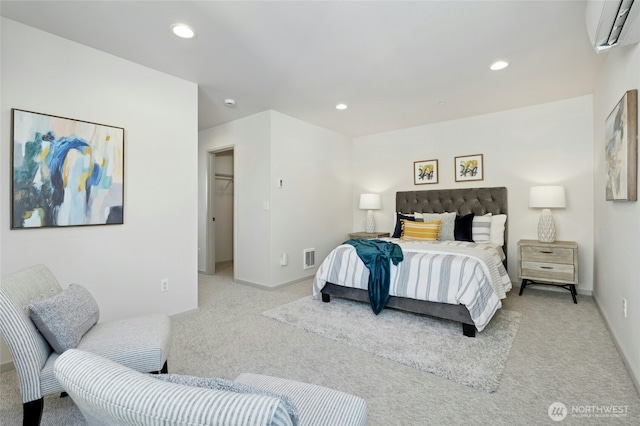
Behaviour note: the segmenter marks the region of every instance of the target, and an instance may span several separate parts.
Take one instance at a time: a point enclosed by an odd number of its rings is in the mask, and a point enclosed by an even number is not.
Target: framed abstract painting
[[[454,161],[455,179],[456,182],[484,180],[483,154],[474,154],[476,155],[471,155],[455,157]]]
[[[637,104],[637,89],[627,91],[611,112],[605,121],[605,157],[606,179],[606,201],[637,201],[637,133],[638,129],[637,124],[638,119]]]
[[[74,226],[123,224],[124,192],[124,129],[117,127],[17,109],[12,109],[12,136],[11,229],[66,227]]]
[[[438,183],[438,160],[425,160],[423,161],[418,161],[414,162],[414,185],[425,184],[431,184]]]

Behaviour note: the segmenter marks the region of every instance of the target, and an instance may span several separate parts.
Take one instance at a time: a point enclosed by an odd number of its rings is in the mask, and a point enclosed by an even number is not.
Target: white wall
[[[234,147],[234,178],[236,205],[234,272],[236,281],[271,287],[295,281],[314,274],[316,269],[303,270],[302,249],[316,248],[316,266],[334,246],[346,239],[351,219],[350,199],[351,193],[351,151],[350,138],[273,111],[268,111],[199,132],[199,224],[200,270],[206,268],[206,158],[209,151]],[[280,267],[280,255],[285,252],[289,254],[289,265]],[[277,187],[277,179],[283,179],[283,188]]]
[[[604,123],[606,118],[627,90],[640,89],[640,43],[632,46],[616,48],[609,51],[594,91],[594,140],[593,145],[595,165],[594,182],[594,210],[595,216],[594,237],[598,243],[595,248],[595,274],[594,297],[635,377],[636,385],[640,385],[640,334],[637,329],[640,322],[640,285],[638,281],[640,274],[640,219],[640,202],[619,202],[605,201],[605,166],[604,162],[605,138]],[[622,298],[626,298],[628,305],[628,317],[624,318],[622,308]]]
[[[9,350],[1,335],[0,337],[0,372],[2,372],[9,368],[8,362],[11,358]],[[0,111],[2,107],[1,102],[3,90],[2,89],[3,85],[2,84],[3,79],[2,72],[3,67],[2,48],[1,40],[3,32],[4,20],[0,18]],[[0,171],[4,168],[9,157],[5,154],[4,150],[0,149]],[[5,214],[4,209],[0,208],[0,227],[5,226]],[[0,139],[4,137],[4,124],[0,124]],[[0,260],[0,278],[3,276],[2,263]],[[2,258],[2,245],[0,240],[0,259]],[[0,117],[0,123],[2,123],[2,119]]]
[[[512,281],[517,282],[517,241],[521,239],[537,239],[537,224],[541,211],[528,208],[529,187],[540,184],[557,184],[566,186],[567,208],[554,210],[558,240],[571,240],[579,243],[579,292],[590,294],[593,288],[592,260],[593,256],[592,175],[593,171],[592,128],[592,96],[586,96],[539,105],[357,138],[354,142],[354,160],[353,230],[363,230],[364,211],[358,210],[358,194],[362,192],[378,192],[382,194],[382,210],[376,211],[376,230],[391,231],[396,191],[474,187],[507,186],[509,201],[509,224],[508,269]],[[484,154],[484,181],[455,183],[454,168],[454,156]],[[413,185],[413,161],[439,159],[439,184]]]
[[[11,107],[118,126],[125,128],[125,186],[124,225],[49,229],[9,230],[9,220],[3,220],[0,226],[1,257],[0,266],[4,275],[39,262],[48,265],[64,288],[71,282],[85,285],[98,301],[102,321],[156,312],[174,314],[197,309],[196,220],[197,192],[197,89],[196,85],[12,21],[2,18],[1,55],[2,59],[1,144],[0,209],[3,219],[9,218],[10,202],[9,191]],[[170,290],[164,294],[159,291],[161,278],[170,278]],[[3,342],[2,362],[8,355]]]
[[[271,145],[271,222],[272,232],[270,257],[272,276],[271,285],[283,284],[315,274],[317,268],[330,251],[349,237],[351,214],[352,174],[352,145],[351,138],[316,126],[272,110]],[[315,248],[316,268],[303,270],[303,249]],[[280,266],[281,253],[288,253],[288,266]],[[283,188],[278,188],[277,183],[282,178]]]
[[[208,152],[223,149],[234,148],[235,235],[234,256],[234,275],[237,280],[255,283],[270,282],[269,254],[271,233],[270,220],[270,210],[264,210],[264,203],[270,202],[270,112],[267,111],[199,132],[198,155],[198,224],[199,270],[206,270],[207,249],[206,244],[206,182]]]

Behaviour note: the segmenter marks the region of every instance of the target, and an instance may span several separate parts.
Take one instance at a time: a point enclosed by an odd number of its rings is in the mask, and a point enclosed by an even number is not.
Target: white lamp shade
[[[529,207],[534,208],[566,208],[565,190],[563,186],[536,186],[530,188],[529,203]]]
[[[381,208],[381,198],[379,194],[372,194],[361,194],[360,199],[359,208],[365,210],[376,210]]]

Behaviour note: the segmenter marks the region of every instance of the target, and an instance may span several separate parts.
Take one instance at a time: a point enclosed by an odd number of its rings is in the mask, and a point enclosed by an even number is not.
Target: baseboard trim
[[[537,285],[534,283],[530,283],[532,284],[527,284],[527,288],[533,287],[538,290],[548,291],[555,292],[567,292],[567,290],[562,288],[546,285]],[[593,290],[582,290],[576,287],[577,293],[580,295],[589,296],[593,297]],[[521,282],[512,282],[512,287],[513,287],[511,291],[515,291],[519,293],[519,290],[521,286]]]
[[[170,316],[171,319],[179,319],[192,316],[198,314],[200,310],[199,308],[195,308],[190,310],[171,315]]]
[[[0,364],[0,373],[3,373],[9,371],[16,369],[15,368],[13,361],[8,361],[10,362],[5,362]]]
[[[612,330],[606,317],[598,302],[598,298],[594,296],[594,300],[595,304],[608,331],[617,350],[620,355],[625,366],[630,375],[637,392],[640,394],[640,378],[636,377],[628,361],[617,340],[615,335]]]
[[[234,279],[234,283],[238,284],[245,285],[257,288],[269,290],[275,290],[305,281],[312,279],[315,275],[311,275],[283,283],[273,286],[269,286],[244,280]]]

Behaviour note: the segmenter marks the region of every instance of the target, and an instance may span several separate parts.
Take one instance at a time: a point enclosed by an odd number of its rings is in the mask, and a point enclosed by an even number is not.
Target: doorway
[[[217,270],[233,271],[234,235],[234,194],[235,190],[234,181],[234,150],[228,148],[222,150],[210,151],[208,159],[207,224],[207,252],[206,273],[210,275],[216,274]]]

